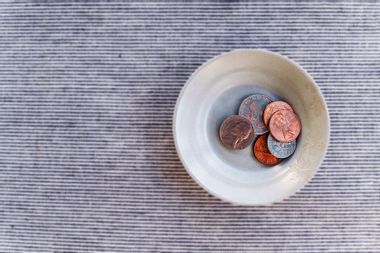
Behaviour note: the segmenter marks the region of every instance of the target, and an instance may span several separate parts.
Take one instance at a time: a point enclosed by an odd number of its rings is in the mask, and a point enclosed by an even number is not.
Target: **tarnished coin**
[[[267,96],[260,94],[256,94],[250,96],[243,100],[243,101],[240,106],[239,111],[239,115],[245,116],[246,117],[250,120],[252,124],[256,134],[263,134],[269,131],[268,130],[268,129],[265,125],[263,119],[263,112],[268,103],[272,102],[271,101]]]
[[[224,120],[224,121],[221,125],[219,132],[220,137],[221,141],[225,147],[232,149],[243,149],[250,145],[253,141],[254,137],[254,130],[250,121],[246,118],[242,116],[237,115],[233,115]]]
[[[263,119],[266,126],[268,126],[269,121],[272,115],[276,112],[280,110],[288,110],[293,111],[292,107],[287,103],[282,101],[275,101],[273,102],[268,104],[265,109],[263,115]]]
[[[280,162],[282,160],[281,159],[276,157],[271,154],[268,148],[267,143],[267,135],[261,135],[256,141],[253,147],[253,151],[254,155],[259,162],[265,165],[274,165]]]
[[[273,135],[269,135],[267,141],[267,145],[270,152],[270,153],[276,157],[281,158],[286,158],[292,155],[294,152],[296,148],[296,142],[295,140],[288,142],[279,142],[275,140],[272,136]]]
[[[300,133],[301,129],[301,123],[299,119],[295,113],[289,110],[280,110],[273,114],[273,115],[270,120],[269,124],[269,128],[273,137],[278,141],[283,142],[288,142],[292,141],[296,139]]]

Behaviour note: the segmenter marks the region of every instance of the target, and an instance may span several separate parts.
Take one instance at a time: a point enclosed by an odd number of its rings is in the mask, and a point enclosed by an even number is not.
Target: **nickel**
[[[275,140],[272,136],[273,135],[269,135],[267,141],[267,145],[269,150],[271,154],[278,158],[286,158],[292,155],[294,152],[296,148],[296,142],[295,140],[288,142],[279,142]]]
[[[243,101],[240,106],[239,111],[239,115],[246,117],[250,120],[252,124],[256,134],[263,134],[269,131],[268,130],[268,129],[264,123],[263,118],[263,112],[267,105],[267,104],[271,102],[271,101],[267,96],[260,94],[256,94],[250,96],[243,100]]]
[[[266,126],[269,126],[269,121],[273,114],[278,111],[281,110],[288,110],[293,111],[292,107],[287,103],[282,101],[274,101],[266,106],[266,107],[263,114],[263,119]]]
[[[250,121],[246,118],[242,116],[237,115],[233,115],[224,120],[220,127],[219,133],[221,141],[226,148],[233,149],[243,149],[250,145],[253,141],[254,137],[254,130]]]
[[[270,120],[269,124],[269,128],[272,135],[277,141],[284,142],[290,142],[296,139],[300,133],[301,129],[301,123],[299,119],[295,113],[289,110],[280,110],[273,114]]]
[[[253,147],[253,151],[254,155],[259,162],[265,165],[274,165],[280,162],[283,159],[273,156],[270,152],[267,145],[267,140],[268,136],[267,135],[263,135],[259,137],[258,138]]]

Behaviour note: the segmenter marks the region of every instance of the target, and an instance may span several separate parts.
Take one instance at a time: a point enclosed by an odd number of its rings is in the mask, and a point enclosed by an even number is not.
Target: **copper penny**
[[[233,115],[224,120],[224,121],[221,125],[219,133],[221,141],[226,148],[233,149],[243,149],[250,145],[253,141],[254,137],[254,130],[250,120],[242,116],[237,115]]]
[[[266,126],[269,126],[269,121],[273,114],[278,111],[281,110],[288,110],[293,111],[292,107],[287,103],[282,101],[274,101],[266,106],[266,107],[263,114],[263,119]]]
[[[268,148],[267,144],[267,140],[268,136],[266,135],[261,135],[256,141],[253,147],[253,151],[254,155],[259,162],[265,165],[274,165],[278,163],[283,159],[279,158],[278,158],[271,154]]]
[[[269,124],[269,128],[273,137],[278,141],[283,142],[290,142],[296,139],[300,133],[301,129],[301,123],[299,119],[295,113],[289,110],[280,110],[273,114],[270,120]]]

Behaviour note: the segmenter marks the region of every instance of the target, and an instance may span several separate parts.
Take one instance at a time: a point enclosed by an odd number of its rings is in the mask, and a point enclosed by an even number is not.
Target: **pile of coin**
[[[277,164],[283,159],[292,155],[296,148],[296,140],[301,131],[301,122],[290,105],[283,101],[273,101],[268,97],[262,94],[254,94],[244,99],[239,108],[239,115],[233,115],[224,120],[219,129],[219,135],[222,143],[226,148],[238,150],[248,147],[254,140],[256,135],[257,137],[253,147],[253,155],[259,162],[265,165],[273,165]]]

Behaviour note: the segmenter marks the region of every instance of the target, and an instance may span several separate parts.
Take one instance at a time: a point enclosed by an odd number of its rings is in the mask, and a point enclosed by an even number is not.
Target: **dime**
[[[263,114],[263,119],[266,126],[268,126],[271,116],[276,112],[280,110],[286,109],[287,110],[293,111],[292,107],[287,103],[282,101],[274,101],[266,106],[266,107]]]
[[[273,114],[273,115],[270,120],[269,124],[269,128],[272,135],[277,141],[284,142],[288,142],[292,141],[296,139],[300,133],[301,129],[301,123],[299,119],[295,113],[291,111],[287,110],[280,110]]]
[[[221,125],[219,132],[220,137],[221,141],[226,148],[233,149],[243,149],[250,145],[253,141],[254,137],[254,130],[250,121],[246,118],[242,116],[237,115],[233,115],[224,120],[224,121]]]
[[[271,135],[268,136],[267,145],[270,152],[270,153],[276,157],[281,158],[286,158],[293,154],[296,148],[296,142],[295,140],[288,142],[279,142],[275,140]]]
[[[263,134],[267,132],[268,132],[268,130],[263,121],[263,112],[268,103],[272,102],[271,101],[267,96],[260,94],[256,94],[250,96],[243,100],[243,101],[240,106],[239,111],[239,115],[247,117],[251,122],[255,131],[255,134]]]
[[[268,136],[266,135],[261,135],[256,141],[253,147],[253,151],[254,155],[259,162],[265,165],[274,165],[280,162],[282,160],[281,159],[276,157],[271,154],[268,148],[267,144],[267,140]]]

